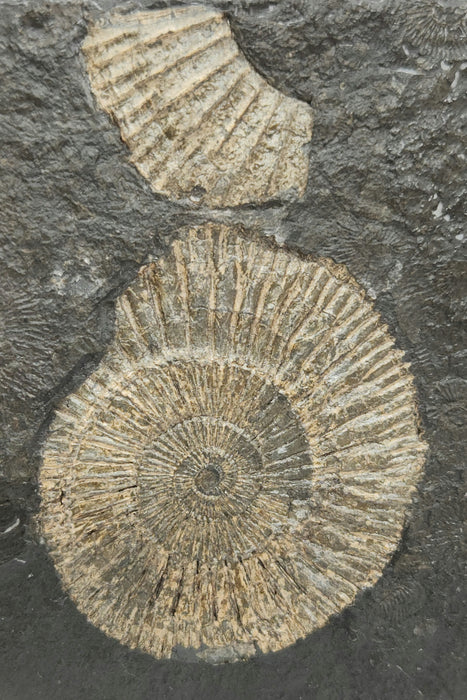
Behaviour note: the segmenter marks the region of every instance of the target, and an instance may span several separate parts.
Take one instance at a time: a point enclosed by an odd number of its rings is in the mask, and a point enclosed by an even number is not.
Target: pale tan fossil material
[[[253,202],[262,202],[282,196],[302,196],[307,182],[308,158],[304,147],[311,140],[312,110],[306,103],[286,96],[269,85],[252,67],[242,54],[232,35],[229,23],[221,12],[197,6],[170,8],[158,11],[113,16],[91,27],[83,46],[92,88],[100,106],[115,119],[130,150],[132,161],[156,192],[177,198],[191,197],[213,207],[224,207]]]
[[[117,301],[117,328],[114,342],[96,370],[59,408],[46,443],[40,478],[42,530],[67,592],[93,623],[115,638],[159,657],[169,657],[177,647],[188,647],[210,661],[232,660],[279,649],[312,632],[353,601],[358,591],[375,583],[398,544],[407,508],[424,462],[425,444],[420,437],[412,376],[384,323],[345,268],[323,259],[302,256],[211,223],[190,231],[184,240],[175,241],[169,255],[141,269],[138,279]]]

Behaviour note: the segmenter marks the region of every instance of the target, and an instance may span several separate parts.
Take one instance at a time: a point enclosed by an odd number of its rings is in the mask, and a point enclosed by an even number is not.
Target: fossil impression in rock
[[[47,439],[41,471],[41,527],[66,590],[92,622],[111,636],[158,657],[169,657],[183,647],[210,661],[234,660],[282,648],[309,634],[353,601],[358,591],[375,583],[398,544],[406,510],[424,462],[425,445],[419,434],[413,379],[387,328],[346,269],[327,260],[301,256],[217,224],[192,229],[184,240],[175,241],[169,255],[141,269],[138,278],[118,300],[116,338],[96,371],[60,406]]]
[[[0,396],[15,397],[20,400],[30,401],[40,390],[44,390],[44,377],[50,372],[51,340],[54,336],[54,330],[50,320],[50,316],[40,304],[36,295],[29,289],[27,293],[18,288],[12,288],[9,295],[0,293]]]
[[[423,55],[433,55],[440,59],[453,60],[467,60],[467,6],[464,0],[416,0],[409,4],[405,0],[402,3],[398,2],[398,9],[402,16],[403,34],[404,39],[418,49]]]
[[[92,88],[99,104],[119,125],[122,137],[130,149],[132,161],[156,192],[177,198],[189,197],[213,207],[224,207],[288,196],[303,195],[307,181],[308,158],[304,148],[311,138],[312,112],[306,103],[288,97],[272,87],[255,71],[242,54],[232,36],[229,23],[221,12],[196,6],[170,8],[158,11],[113,16],[91,28],[83,46]]]

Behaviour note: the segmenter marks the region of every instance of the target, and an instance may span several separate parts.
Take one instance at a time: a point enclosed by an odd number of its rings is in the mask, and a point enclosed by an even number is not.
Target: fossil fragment
[[[115,16],[91,28],[83,46],[92,87],[99,104],[115,119],[131,152],[132,161],[156,192],[177,198],[190,197],[215,207],[229,206],[252,202],[263,202],[282,195],[303,194],[307,182],[308,160],[303,146],[311,139],[312,113],[307,103],[287,97],[272,87],[255,71],[242,54],[232,36],[229,24],[221,12],[197,6],[169,8],[157,11]]]
[[[44,376],[50,369],[50,338],[53,334],[49,314],[45,313],[33,291],[26,293],[18,288],[13,287],[8,289],[9,297],[5,294],[0,294],[0,406],[6,397],[10,400],[14,397],[25,400],[31,400],[44,386]]]
[[[41,526],[64,585],[80,609],[101,629],[132,647],[138,647],[158,657],[170,656],[176,647],[191,647],[205,660],[233,659],[280,649],[315,630],[353,601],[358,591],[376,582],[398,543],[406,509],[423,464],[425,445],[420,438],[412,377],[384,323],[346,269],[327,260],[305,257],[242,235],[224,226],[210,224],[190,231],[185,240],[176,241],[169,255],[141,269],[138,280],[118,299],[116,338],[97,370],[59,408],[47,441],[41,473]]]
[[[467,59],[467,11],[465,0],[416,0],[409,4],[404,0],[402,3],[398,2],[398,9],[403,17],[402,28],[404,39],[419,50],[424,55],[434,55],[441,59],[454,60],[460,60]]]

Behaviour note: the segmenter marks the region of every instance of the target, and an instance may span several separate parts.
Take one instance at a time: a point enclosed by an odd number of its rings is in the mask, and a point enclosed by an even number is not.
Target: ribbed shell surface
[[[164,258],[141,269],[138,279],[118,300],[116,339],[98,368],[59,408],[46,443],[40,478],[42,530],[67,592],[94,624],[126,644],[166,658],[181,646],[210,661],[238,660],[260,651],[277,651],[318,628],[352,602],[359,591],[375,583],[398,545],[407,508],[422,468],[426,446],[420,436],[412,375],[386,326],[346,269],[327,260],[303,256],[244,236],[224,226],[206,225],[190,231]]]
[[[83,44],[91,86],[99,104],[119,125],[123,139],[130,149],[132,161],[156,192],[175,198],[190,198],[212,207],[225,207],[253,202],[262,202],[280,197],[303,195],[307,181],[308,158],[303,146],[311,140],[312,112],[306,103],[286,96],[269,85],[252,67],[242,54],[233,38],[228,20],[220,12],[196,6],[115,16],[93,26]]]

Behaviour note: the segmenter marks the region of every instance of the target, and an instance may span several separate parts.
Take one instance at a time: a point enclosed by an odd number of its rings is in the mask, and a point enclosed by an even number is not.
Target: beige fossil
[[[230,25],[221,12],[197,6],[113,16],[91,27],[83,46],[92,88],[100,106],[112,116],[120,127],[122,137],[130,149],[132,161],[156,192],[177,198],[188,197],[214,207],[224,207],[253,202],[263,202],[277,197],[303,195],[307,181],[308,158],[303,146],[311,140],[312,112],[308,104],[286,96],[269,85],[252,67],[242,54],[232,36]]]
[[[96,370],[59,408],[47,439],[40,477],[42,530],[67,592],[94,624],[126,644],[159,657],[169,657],[177,647],[184,647],[211,661],[233,660],[282,648],[312,632],[353,601],[358,591],[375,583],[398,544],[406,511],[424,461],[425,444],[420,437],[412,376],[384,323],[345,268],[323,259],[302,256],[219,225],[210,224],[191,230],[184,240],[175,241],[169,255],[141,269],[138,279],[117,301],[117,328],[114,342]]]

